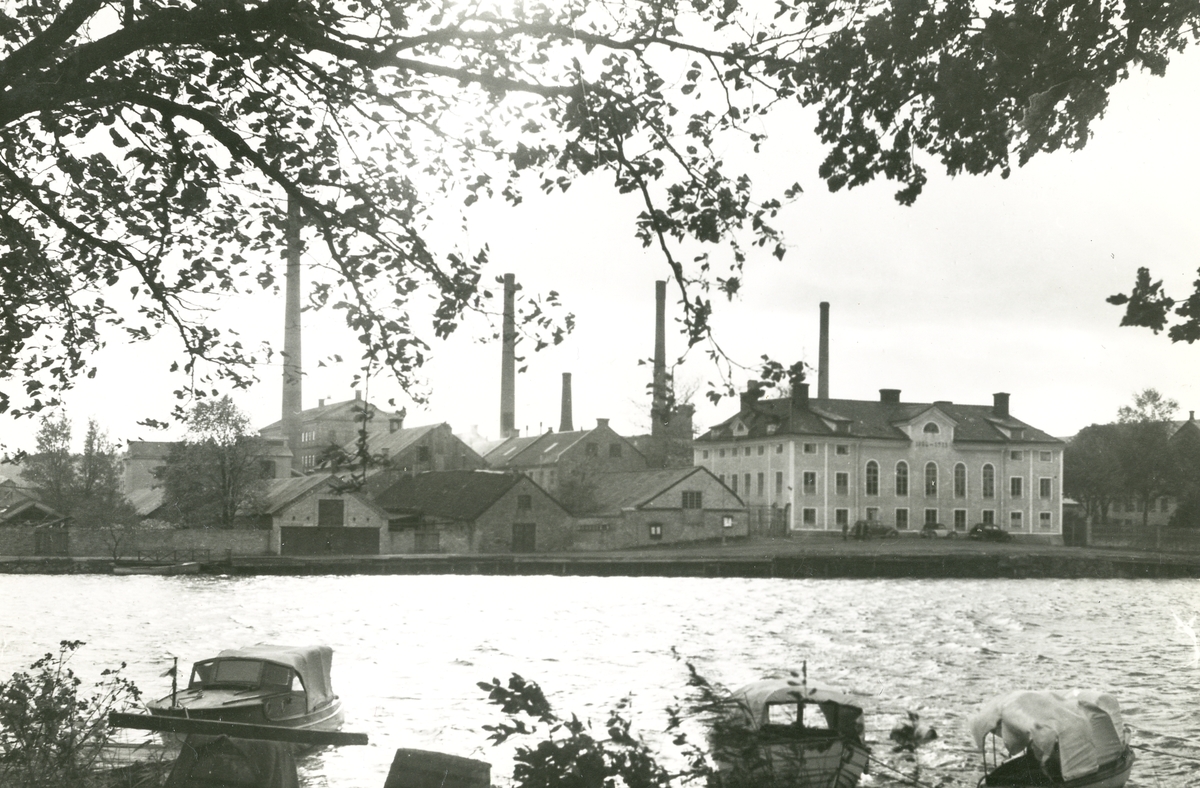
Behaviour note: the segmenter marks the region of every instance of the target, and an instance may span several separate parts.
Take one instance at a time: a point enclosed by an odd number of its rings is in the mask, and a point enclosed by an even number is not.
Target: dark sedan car
[[[865,540],[873,538],[896,538],[899,534],[895,527],[880,522],[860,520],[856,522],[850,532],[851,536],[855,539]]]
[[[1011,541],[1012,535],[996,524],[988,523],[981,523],[974,526],[967,536],[971,539],[978,540],[1004,542]]]

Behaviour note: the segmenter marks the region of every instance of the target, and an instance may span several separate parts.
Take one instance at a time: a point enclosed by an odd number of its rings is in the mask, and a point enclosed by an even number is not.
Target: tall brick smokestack
[[[515,434],[515,348],[516,340],[515,317],[515,288],[514,274],[504,274],[503,282],[504,290],[502,333],[502,358],[500,408],[500,430],[501,438],[508,438]]]
[[[563,372],[562,379],[561,410],[559,432],[568,432],[573,431],[572,396],[571,383],[571,373]]]
[[[289,196],[286,230],[285,328],[283,355],[282,412],[281,416],[283,433],[294,456],[298,455],[301,429],[300,414],[302,407],[301,328],[301,281],[300,258],[303,246],[300,238],[301,216],[299,204]]]
[[[829,398],[829,302],[820,302],[819,354],[818,385],[818,399],[823,400]]]
[[[651,435],[657,437],[664,436],[670,419],[668,403],[669,396],[665,357],[665,331],[666,281],[655,281],[656,301],[655,338],[651,416],[652,420]]]

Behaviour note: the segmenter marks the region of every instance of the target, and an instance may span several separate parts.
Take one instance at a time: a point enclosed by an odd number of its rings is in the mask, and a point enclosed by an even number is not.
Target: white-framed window
[[[967,509],[956,509],[953,513],[953,518],[954,530],[957,532],[963,532],[967,530]]]
[[[937,497],[938,493],[938,471],[937,464],[933,462],[928,462],[925,467],[925,497]]]
[[[744,489],[747,496],[751,494],[751,481],[752,477],[751,473],[744,473]]]
[[[660,541],[663,536],[663,528],[662,524],[656,523],[651,523],[649,526],[649,539],[653,541]]]
[[[1053,491],[1053,479],[1050,477],[1039,477],[1039,497],[1044,498],[1048,498],[1052,497]]]
[[[708,459],[710,454],[709,450],[703,450],[702,453],[702,458],[704,459]]]
[[[849,510],[844,508],[835,509],[835,525],[839,526],[848,526],[849,522]]]
[[[845,444],[836,444],[836,455],[845,456],[849,456],[849,445]]]
[[[965,464],[961,463],[957,463],[954,467],[953,474],[953,493],[955,498],[965,498],[967,494],[967,472]]]
[[[909,510],[906,508],[896,508],[894,512],[896,528],[899,530],[907,530],[909,527]]]
[[[1015,476],[1010,478],[1010,494],[1012,498],[1019,498],[1023,497],[1023,477]]]
[[[1041,530],[1052,530],[1053,526],[1053,518],[1051,512],[1039,512],[1039,526]]]
[[[875,496],[879,495],[879,466],[876,461],[872,460],[866,464],[865,479],[865,494],[869,496]]]
[[[995,468],[990,464],[985,464],[982,469],[982,497],[986,499],[995,498]]]
[[[1019,530],[1023,528],[1023,511],[1012,511],[1010,514],[1010,530]]]
[[[683,509],[702,509],[702,491],[682,491],[681,505]]]
[[[802,477],[804,494],[809,495],[815,495],[817,492],[817,473],[814,471],[804,471]]]
[[[849,494],[849,476],[848,472],[835,472],[835,494],[843,496]]]
[[[1039,457],[1040,461],[1045,462],[1051,462],[1053,459],[1053,452],[1049,451],[1039,451]]]
[[[981,513],[982,523],[987,524],[995,524],[995,510],[983,510]]]
[[[1024,452],[1020,450],[1014,450],[1010,452],[1010,460],[1022,460]]]
[[[818,451],[818,445],[815,443],[803,443],[803,454],[816,454]]]
[[[738,485],[739,479],[738,474],[735,473],[730,475],[730,487],[733,493],[738,494]]]
[[[924,511],[924,522],[927,524],[935,524],[939,522],[939,510],[935,508],[926,508]]]
[[[939,425],[933,422],[929,422],[924,425],[923,429],[923,433],[928,434],[935,435],[940,433]]]
[[[897,462],[895,469],[895,494],[900,497],[904,497],[908,495],[909,478],[908,465],[904,460]]]
[[[816,525],[817,519],[817,508],[807,507],[802,510],[803,520],[802,519],[804,525]]]

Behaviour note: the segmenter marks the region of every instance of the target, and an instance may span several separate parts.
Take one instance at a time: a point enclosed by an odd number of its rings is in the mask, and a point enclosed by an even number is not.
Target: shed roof
[[[520,475],[497,471],[473,470],[455,471],[432,471],[402,478],[375,497],[376,504],[390,512],[418,512],[425,515],[461,521],[472,521],[481,515],[524,478]]]
[[[587,477],[594,485],[592,497],[596,508],[589,508],[589,514],[609,513],[614,515],[625,509],[638,508],[648,503],[684,480],[698,473],[709,473],[702,466],[680,468],[656,469],[642,471],[598,473]]]
[[[314,474],[316,475],[294,477],[268,480],[261,511],[262,514],[275,514],[301,496],[323,485],[330,483],[335,477],[331,474]]]
[[[127,494],[126,498],[140,517],[148,517],[163,505],[165,490],[160,487],[136,489]]]

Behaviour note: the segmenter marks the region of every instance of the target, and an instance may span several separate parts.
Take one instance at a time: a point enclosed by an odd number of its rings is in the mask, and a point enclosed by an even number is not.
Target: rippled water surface
[[[919,753],[920,780],[931,785],[975,786],[980,774],[965,718],[982,700],[1014,688],[1104,687],[1118,696],[1139,745],[1200,759],[1200,649],[1187,624],[1200,625],[1200,581],[1051,580],[919,581],[414,576],[207,578],[0,575],[0,675],[6,676],[67,638],[86,641],[72,666],[88,679],[99,669],[127,661],[129,674],[151,697],[168,693],[171,654],[186,664],[226,648],[255,643],[327,643],[335,649],[333,684],[346,705],[346,730],[367,732],[372,745],[320,752],[302,764],[307,787],[380,788],[396,747],[430,749],[489,760],[496,783],[506,782],[511,753],[491,747],[481,726],[497,719],[475,682],[516,672],[541,684],[558,710],[600,721],[615,702],[630,696],[636,724],[648,736],[663,726],[663,707],[686,695],[686,669],[673,652],[695,663],[702,673],[730,688],[807,663],[810,678],[862,695],[875,755],[911,774],[915,764],[889,751],[886,732],[906,709],[917,710],[942,736]],[[1129,786],[1200,787],[1200,761],[1142,751]],[[900,785],[876,767],[862,785]]]

